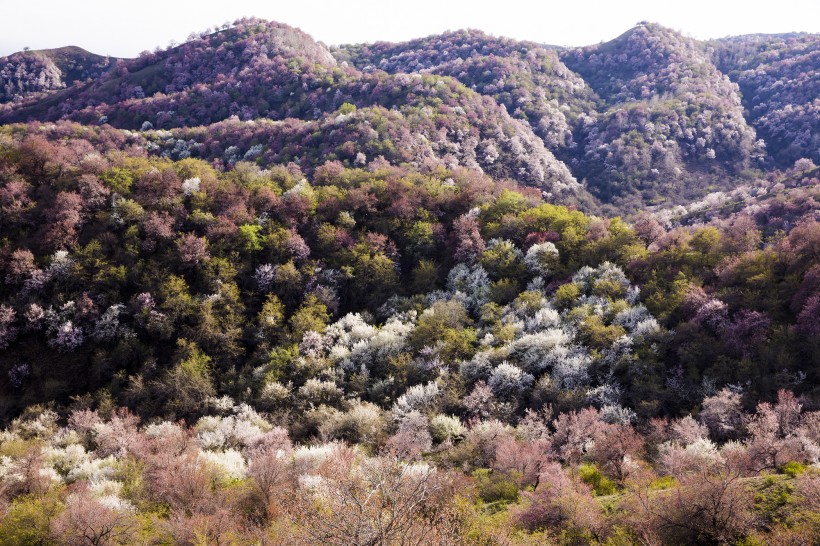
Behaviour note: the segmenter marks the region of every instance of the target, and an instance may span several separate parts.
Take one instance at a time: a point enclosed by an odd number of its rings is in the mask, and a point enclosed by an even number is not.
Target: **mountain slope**
[[[98,78],[114,64],[116,59],[110,57],[97,55],[75,46],[61,48],[19,52],[0,59],[0,103],[15,101],[22,101],[28,98],[38,97],[48,92],[68,87],[76,83]]]
[[[655,24],[641,24],[609,42],[584,48],[562,49],[492,36],[473,30],[450,32],[407,42],[352,45],[329,49],[296,28],[248,18],[227,29],[194,38],[186,44],[123,62],[91,82],[0,106],[0,122],[52,121],[62,119],[146,132],[154,151],[174,157],[189,154],[227,165],[246,156],[262,162],[286,158],[309,171],[330,159],[352,166],[383,157],[392,163],[418,167],[463,166],[543,189],[554,197],[596,210],[589,192],[612,212],[632,213],[649,204],[680,203],[743,183],[758,169],[792,164],[797,157],[816,155],[818,138],[816,37],[739,39],[703,44]],[[61,85],[43,69],[44,87]],[[233,117],[243,122],[261,120],[256,126],[233,125]]]
[[[745,107],[751,123],[766,142],[768,151],[779,168],[789,167],[799,158],[808,158],[820,164],[820,47],[820,36],[807,34],[787,34],[783,35],[758,35],[740,36],[711,42],[718,67],[740,86]]]
[[[512,115],[528,123],[547,147],[570,167],[577,180],[585,179],[591,192],[605,202],[616,203],[620,210],[634,211],[646,203],[681,202],[703,195],[715,187],[730,188],[739,174],[749,167],[760,167],[764,151],[744,117],[738,90],[714,65],[704,45],[658,25],[641,24],[608,44],[561,51],[529,42],[492,37],[477,31],[455,31],[398,44],[385,43],[349,45],[333,50],[337,58],[366,71],[378,69],[394,73],[432,73],[453,76],[467,86],[502,103]]]
[[[510,117],[504,107],[448,78],[430,75],[389,75],[379,71],[364,73],[350,66],[340,66],[326,48],[295,28],[253,19],[241,22],[235,27],[195,39],[179,47],[118,64],[116,68],[91,84],[57,93],[46,100],[20,108],[9,108],[0,119],[12,121],[71,119],[87,124],[106,123],[122,129],[173,129],[178,139],[193,140],[177,150],[159,147],[176,158],[181,153],[232,164],[238,158],[295,161],[308,171],[329,160],[339,160],[350,166],[362,165],[381,156],[394,164],[408,164],[418,169],[462,166],[542,189],[557,199],[594,208],[594,202],[573,177],[569,169],[550,153],[528,124]],[[283,124],[234,125],[227,121],[235,116],[244,122],[256,119],[288,120]],[[214,143],[224,133],[232,139]],[[230,130],[207,128],[214,123]],[[167,142],[162,132],[158,140]]]
[[[580,77],[569,70],[560,60],[556,52],[534,43],[494,37],[476,30],[462,30],[397,44],[383,42],[345,46],[333,51],[340,60],[348,60],[364,70],[377,68],[392,73],[422,72],[452,76],[479,93],[490,96],[506,107],[513,116],[527,121],[549,149],[563,159],[569,159],[576,144],[574,137],[584,115],[595,110],[596,96]]]
[[[586,127],[583,156],[578,176],[586,177],[596,193],[606,199],[633,199],[640,196],[644,202],[663,200],[676,195],[687,199],[715,184],[725,184],[746,168],[758,166],[763,153],[762,144],[756,142],[755,132],[744,120],[738,88],[714,66],[700,44],[675,32],[653,24],[642,24],[608,43],[561,52],[561,59],[584,78],[606,103],[595,122]]]

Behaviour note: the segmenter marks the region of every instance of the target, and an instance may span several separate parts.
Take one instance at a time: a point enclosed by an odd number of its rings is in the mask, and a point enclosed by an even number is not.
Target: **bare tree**
[[[636,521],[644,521],[636,527],[643,527],[645,537],[656,537],[664,544],[696,545],[703,544],[732,544],[752,526],[752,494],[744,487],[741,471],[731,463],[724,463],[719,469],[709,468],[679,476],[679,485],[670,489],[658,491],[650,489],[651,479],[640,480],[629,502],[634,513],[632,517]]]
[[[304,480],[301,492],[294,499],[290,509],[302,528],[302,543],[347,546],[375,546],[380,545],[413,546],[431,544],[454,544],[458,542],[451,502],[453,493],[447,476],[424,465],[407,465],[396,458],[382,457],[358,461],[343,453],[330,459],[314,480]]]
[[[53,527],[53,534],[59,543],[74,546],[86,545],[93,546],[101,546],[119,544],[130,544],[137,529],[137,524],[130,507],[126,506],[114,507],[104,504],[93,497],[86,484],[81,484],[74,493],[69,496],[66,510],[55,521]]]

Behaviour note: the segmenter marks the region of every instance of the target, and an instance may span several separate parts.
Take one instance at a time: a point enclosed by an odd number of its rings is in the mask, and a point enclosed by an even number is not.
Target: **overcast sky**
[[[295,25],[328,45],[354,42],[399,41],[462,28],[476,28],[492,34],[558,45],[586,45],[612,39],[642,20],[658,22],[697,38],[714,38],[738,34],[801,31],[820,32],[820,0],[737,1],[707,0],[492,0],[451,1],[443,0],[223,0],[218,2],[179,0],[3,0],[0,6],[0,56],[28,47],[36,49],[76,45],[96,53],[133,58],[141,51],[167,46],[171,39],[181,43],[189,34],[245,16],[254,16]]]

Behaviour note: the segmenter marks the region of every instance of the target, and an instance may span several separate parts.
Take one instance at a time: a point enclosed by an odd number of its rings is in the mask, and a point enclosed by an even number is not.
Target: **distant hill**
[[[381,156],[391,163],[429,169],[438,166],[464,166],[541,189],[557,199],[594,210],[600,205],[610,212],[634,212],[647,205],[688,202],[716,190],[728,190],[762,170],[787,167],[802,156],[818,161],[818,123],[817,36],[799,35],[739,37],[704,43],[652,23],[642,23],[610,42],[582,48],[556,48],[464,30],[398,43],[357,44],[329,49],[300,30],[278,23],[246,18],[230,28],[197,37],[184,44],[132,60],[108,60],[110,69],[82,72],[79,53],[28,52],[12,55],[27,78],[8,79],[6,94],[15,100],[0,106],[0,122],[52,121],[63,119],[145,132],[157,153],[207,158],[225,165],[245,157],[261,162],[292,161],[309,170],[331,159],[353,167]]]
[[[560,59],[584,78],[605,103],[596,119],[585,127],[583,155],[579,172],[604,200],[639,197],[645,202],[655,202],[673,196],[689,198],[714,186],[724,184],[749,167],[761,167],[764,149],[744,117],[738,87],[716,68],[701,44],[676,32],[654,24],[641,24],[612,41],[600,45],[563,51]]]
[[[434,76],[394,76],[380,71],[365,73],[349,66],[339,66],[329,50],[299,30],[281,24],[250,20],[241,25],[196,39],[178,47],[123,63],[90,84],[57,92],[46,99],[23,106],[9,107],[0,119],[10,121],[71,119],[85,123],[107,123],[123,129],[171,129],[193,134],[200,145],[176,151],[229,163],[243,157],[297,161],[308,170],[335,158],[352,166],[382,156],[392,163],[430,169],[440,166],[467,166],[500,178],[508,178],[556,194],[580,195],[572,201],[592,202],[563,163],[554,157],[526,123],[511,118],[503,107],[451,79]],[[182,129],[225,122],[233,117],[245,122],[256,119],[289,120],[286,125],[247,125],[242,130],[249,138],[237,136],[237,125],[227,124],[234,140],[214,143],[214,136],[224,131],[188,131]]]
[[[68,46],[63,48],[24,51],[0,58],[0,103],[21,100],[90,80],[96,79],[113,66],[117,59],[112,57],[96,55],[76,46]]]
[[[446,33],[398,44],[384,43],[350,45],[333,50],[337,58],[365,70],[383,70],[393,73],[430,73],[451,75],[478,92],[492,97],[516,117],[526,121],[554,154],[568,165],[577,179],[586,181],[591,192],[606,203],[615,203],[620,210],[635,210],[643,204],[682,202],[717,188],[730,188],[747,168],[765,168],[766,143],[759,141],[754,128],[745,117],[742,91],[715,65],[714,48],[656,24],[642,23],[610,42],[584,48],[566,49],[495,37],[473,30]],[[807,146],[802,146],[791,160],[810,155]],[[807,130],[816,139],[817,128]],[[778,142],[771,150],[779,155]]]
[[[346,46],[333,51],[340,60],[350,61],[365,71],[377,69],[393,73],[423,72],[452,76],[479,93],[493,97],[514,116],[527,121],[549,149],[564,159],[571,158],[577,146],[575,138],[583,119],[582,114],[595,111],[598,98],[585,82],[562,63],[555,51],[534,43],[494,37],[476,30],[462,30],[397,44],[384,42]]]
[[[820,163],[820,61],[820,36],[812,34],[791,34],[738,36],[710,42],[717,66],[740,86],[744,108],[752,125],[767,144],[769,153],[779,167],[788,167],[803,156]]]

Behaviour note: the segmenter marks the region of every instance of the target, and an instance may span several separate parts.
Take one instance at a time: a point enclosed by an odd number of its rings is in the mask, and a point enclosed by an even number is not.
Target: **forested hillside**
[[[21,102],[35,98],[41,98],[49,92],[98,78],[113,66],[116,59],[91,53],[75,46],[70,46],[56,49],[31,51],[27,50],[0,59],[0,104],[10,102]]]
[[[641,24],[611,42],[565,50],[462,30],[403,43],[328,47],[295,28],[250,18],[192,38],[184,44],[116,63],[107,71],[74,76],[43,52],[8,57],[0,140],[0,544],[813,544],[820,536],[820,173],[817,165],[816,36],[751,36],[701,43],[654,24]]]
[[[43,96],[42,91],[66,86],[49,64],[40,68],[9,60],[7,86],[18,98],[0,109],[0,121],[69,120],[140,131],[172,130],[173,141],[164,133],[147,137],[162,140],[153,151],[227,162],[246,156],[264,162],[296,161],[304,169],[312,169],[330,156],[352,166],[380,155],[395,165],[408,164],[415,169],[458,165],[544,189],[592,212],[602,205],[608,214],[635,212],[645,205],[683,204],[717,189],[726,190],[749,181],[756,172],[787,168],[802,157],[818,161],[817,91],[815,35],[749,36],[702,43],[655,24],[642,23],[611,42],[583,48],[562,49],[487,35],[477,31],[458,31],[399,44],[383,43],[328,48],[295,28],[252,19],[235,26],[193,36],[183,45],[116,62],[112,69],[86,82]],[[234,115],[240,121],[269,120],[285,122],[240,128],[223,124]],[[18,54],[30,62],[42,54],[31,52]],[[213,142],[214,135],[231,133],[226,142]]]
[[[820,58],[820,36],[806,34],[788,35],[752,35],[726,39],[710,44],[714,51],[717,66],[739,84],[748,118],[759,134],[768,144],[772,156],[778,166],[787,167],[800,158],[808,158],[820,162],[820,130],[818,119],[820,108],[820,77],[817,72],[817,65]]]

